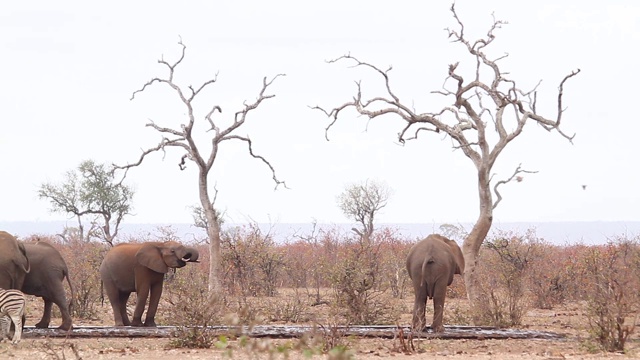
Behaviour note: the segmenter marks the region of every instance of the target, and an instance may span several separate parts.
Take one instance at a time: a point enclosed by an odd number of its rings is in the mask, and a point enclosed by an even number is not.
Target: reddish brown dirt
[[[415,352],[403,352],[402,345],[397,339],[362,339],[352,338],[339,340],[358,359],[375,359],[383,357],[393,357],[397,359],[435,357],[449,359],[601,359],[640,358],[640,340],[637,334],[632,335],[625,354],[600,352],[594,342],[588,339],[588,322],[583,313],[584,304],[570,304],[551,310],[530,310],[525,317],[522,329],[550,331],[567,335],[566,340],[439,340],[414,340]],[[284,354],[277,351],[277,345],[289,345],[286,353],[290,359],[309,358],[304,352],[295,347],[301,343],[296,339],[255,339],[248,345],[242,345],[237,341],[229,341],[225,348],[199,349],[166,349],[169,339],[116,338],[66,339],[27,339],[22,340],[16,347],[5,342],[0,343],[0,359],[76,359],[72,345],[83,359],[153,359],[157,360],[230,358],[243,359],[267,358],[272,357],[285,359]],[[76,325],[110,325],[110,308],[105,305],[99,319],[88,321],[76,321]],[[27,324],[32,325],[40,314],[39,302],[31,298]],[[464,306],[464,300],[449,300],[448,306]],[[408,322],[409,314],[401,317],[401,322]],[[60,319],[53,319],[52,324],[59,325]],[[323,358],[328,356],[322,354],[314,357]],[[342,358],[335,354],[329,358]]]

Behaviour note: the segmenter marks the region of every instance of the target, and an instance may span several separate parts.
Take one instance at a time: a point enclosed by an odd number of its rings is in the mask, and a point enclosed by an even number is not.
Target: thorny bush
[[[543,241],[536,237],[535,231],[531,230],[522,236],[509,232],[503,232],[492,238],[485,241],[480,257],[479,276],[484,301],[472,305],[472,314],[476,324],[483,324],[504,327],[522,324],[522,319],[529,307],[526,289],[526,281],[528,273],[532,267],[542,256]]]
[[[224,232],[222,236],[221,250],[224,264],[225,282],[226,287],[233,294],[238,292],[244,296],[275,296],[279,281],[285,265],[284,252],[280,247],[276,246],[273,236],[269,233],[263,233],[256,223],[248,226],[236,227]]]
[[[225,234],[222,248],[225,273],[225,292],[218,303],[208,297],[208,245],[200,245],[201,264],[192,264],[166,276],[164,295],[161,300],[159,318],[163,323],[183,325],[185,341],[177,346],[211,346],[212,337],[204,339],[202,334],[193,332],[193,325],[220,324],[224,314],[234,313],[240,323],[253,324],[260,320],[290,323],[324,321],[316,318],[313,305],[329,305],[333,312],[330,321],[337,324],[394,324],[400,314],[409,314],[411,310],[399,298],[413,296],[404,267],[406,253],[415,240],[409,240],[388,229],[380,229],[368,243],[348,236],[336,228],[322,229],[315,235],[281,243],[276,242],[272,234],[261,232],[256,225],[229,229]],[[522,234],[501,232],[489,239],[481,250],[478,269],[485,293],[485,301],[467,313],[459,309],[444,312],[450,321],[460,323],[481,323],[507,326],[518,325],[528,307],[550,308],[568,301],[586,301],[592,337],[603,348],[609,350],[623,349],[628,336],[634,331],[634,322],[640,302],[640,252],[637,238],[629,240],[623,237],[606,245],[552,245],[538,238],[533,230]],[[73,310],[75,318],[95,318],[101,298],[100,293],[99,267],[107,247],[101,243],[41,236],[41,240],[50,242],[60,251],[68,266],[75,294]],[[286,303],[280,307],[255,296],[269,296],[284,288],[290,295]],[[181,240],[169,229],[163,227],[161,236],[131,237],[128,241]],[[448,291],[448,298],[465,296],[462,278],[458,276]]]
[[[168,305],[161,314],[161,321],[178,326],[174,339],[169,343],[169,347],[208,348],[212,346],[217,338],[209,326],[220,324],[225,309],[223,296],[216,294],[210,294],[208,290],[208,278],[206,270],[196,264],[176,270],[175,275],[165,282],[164,300]]]
[[[583,281],[591,295],[587,299],[587,314],[592,338],[606,351],[623,351],[626,341],[635,329],[635,322],[640,311],[640,251],[639,238],[629,239],[621,237],[603,246],[592,246],[583,259]]]
[[[338,227],[334,227],[327,229],[321,229],[316,231],[315,226],[310,235],[294,235],[295,240],[284,245],[286,256],[286,264],[285,273],[286,277],[282,281],[283,287],[298,288],[304,288],[311,300],[312,305],[315,306],[328,303],[328,300],[324,299],[322,289],[330,287],[329,276],[327,276],[331,267],[337,260],[336,254],[338,249],[341,245],[339,241],[341,239]]]
[[[390,292],[391,284],[385,275],[382,261],[385,257],[386,249],[382,246],[386,244],[385,232],[380,232],[373,235],[372,239],[354,238],[345,238],[338,252],[338,258],[331,270],[331,282],[335,297],[334,305],[339,309],[345,309],[344,316],[347,323],[364,325],[386,323],[394,323],[400,315],[397,311],[390,311],[394,309],[398,311],[397,300],[390,300],[386,294]]]

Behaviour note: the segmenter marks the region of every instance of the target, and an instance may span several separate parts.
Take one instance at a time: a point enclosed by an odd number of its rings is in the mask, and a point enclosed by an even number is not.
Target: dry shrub
[[[351,343],[353,339],[346,336],[346,327],[341,326],[340,321],[333,320],[326,325],[321,325],[316,329],[313,343],[317,343],[320,344],[320,349],[321,353],[329,354],[328,359],[347,359],[352,358],[352,353],[348,350],[352,345]]]
[[[308,312],[309,307],[304,300],[307,294],[303,294],[297,289],[292,289],[291,293],[282,291],[279,297],[273,301],[268,305],[266,313],[269,320],[273,322],[296,323],[308,322],[313,319],[312,315]]]
[[[177,270],[175,274],[170,280],[165,282],[163,299],[169,306],[160,309],[162,321],[178,326],[175,336],[167,346],[177,348],[210,348],[218,339],[208,326],[220,324],[224,307],[224,298],[218,294],[210,295],[208,291],[208,277],[201,267],[188,265],[185,267]]]
[[[483,294],[482,301],[472,304],[472,314],[474,318],[474,323],[504,327],[520,325],[529,305],[526,292],[526,277],[533,263],[539,259],[542,253],[541,249],[544,245],[541,239],[537,238],[534,230],[528,230],[523,236],[509,232],[501,232],[496,236],[486,241],[480,254],[479,269],[479,282]]]
[[[323,293],[321,289],[330,287],[330,271],[333,265],[337,260],[336,253],[341,245],[339,241],[341,236],[338,228],[334,226],[328,229],[316,229],[315,224],[310,234],[300,235],[294,235],[296,240],[285,245],[286,261],[285,272],[286,276],[282,281],[283,286],[293,288],[298,288],[303,287],[306,291],[309,297],[313,298],[313,305],[327,304],[327,300],[323,299]]]
[[[225,272],[225,286],[232,294],[239,293],[245,296],[275,296],[278,285],[279,276],[284,268],[284,255],[282,249],[277,246],[271,233],[264,234],[256,223],[246,226],[236,227],[224,232],[222,236],[221,249]]]
[[[459,302],[450,302],[445,302],[444,318],[443,322],[447,324],[468,325],[474,325],[474,319],[468,305],[469,303],[465,301],[463,305]]]
[[[383,314],[380,305],[377,301],[381,294],[374,288],[375,272],[368,260],[360,257],[358,253],[348,255],[348,257],[334,266],[332,277],[333,286],[337,308],[345,310],[344,315],[347,319],[347,323],[363,324],[363,325],[376,323]]]
[[[451,285],[447,287],[447,292],[446,299],[466,299],[467,297],[466,289],[464,279],[462,275],[458,276],[454,276],[454,280]]]
[[[285,265],[283,268],[284,277],[282,283],[283,287],[299,289],[308,289],[313,282],[312,278],[313,266],[310,262],[313,257],[311,253],[312,251],[311,246],[302,241],[297,241],[293,242],[288,242],[284,245],[285,261]]]
[[[399,317],[397,301],[391,301],[386,294],[389,290],[389,283],[385,282],[383,274],[384,269],[381,263],[384,256],[384,238],[378,234],[369,240],[363,239],[345,239],[338,254],[338,259],[334,264],[330,277],[335,298],[334,306],[342,311],[347,323],[364,325],[386,323],[394,323]]]
[[[639,314],[640,292],[639,278],[640,274],[640,248],[638,238],[632,240],[622,237],[603,246],[594,246],[589,249],[582,262],[583,282],[589,289],[590,294],[587,298],[587,315],[589,323],[591,337],[606,351],[623,351],[626,342],[635,329],[635,322]]]
[[[566,246],[562,248],[561,252],[558,256],[563,260],[562,266],[558,268],[559,275],[562,280],[561,284],[561,292],[563,293],[565,301],[582,301],[591,296],[591,290],[588,284],[582,281],[574,281],[577,279],[581,279],[584,275],[585,260],[588,256],[593,246],[588,246],[581,243],[576,245]]]
[[[53,243],[64,259],[68,267],[70,279],[74,289],[74,300],[72,306],[72,316],[76,318],[85,319],[95,319],[99,312],[98,308],[103,302],[103,298],[99,268],[105,253],[108,249],[107,245],[103,243],[95,241],[84,241],[72,238],[64,242],[60,241]]]
[[[389,289],[394,298],[403,299],[409,294],[410,296],[412,287],[406,268],[406,258],[410,248],[414,243],[406,238],[401,237],[397,231],[389,228],[381,228],[374,236],[375,240],[380,244],[378,255],[380,278],[378,286],[384,289]]]
[[[570,247],[564,247],[556,246],[543,242],[536,244],[537,248],[537,256],[533,257],[527,272],[527,283],[533,307],[540,309],[550,309],[565,302],[568,296],[567,292],[575,281],[573,281],[570,262],[572,258]]]

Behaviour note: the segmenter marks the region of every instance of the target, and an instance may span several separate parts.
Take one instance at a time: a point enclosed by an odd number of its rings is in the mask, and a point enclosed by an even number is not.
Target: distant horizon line
[[[576,220],[572,221],[494,221],[489,233],[496,234],[502,231],[524,232],[533,229],[538,237],[557,243],[577,243],[600,244],[604,243],[619,236],[627,236],[640,237],[640,221],[610,220],[591,221],[587,220]],[[143,233],[151,234],[167,226],[172,227],[177,236],[181,238],[192,238],[196,236],[206,236],[205,230],[196,226],[192,223],[165,222],[145,223],[138,223],[131,222],[120,224],[119,235],[136,235]],[[78,225],[73,220],[21,221],[0,221],[0,230],[4,230],[19,236],[26,236],[34,234],[50,234],[59,232],[62,227],[73,227]],[[378,229],[386,227],[397,230],[404,236],[415,238],[423,237],[436,232],[447,231],[440,226],[445,225],[460,226],[465,231],[469,231],[475,222],[466,221],[456,222],[412,222],[400,223],[382,222],[375,224]],[[284,239],[297,233],[306,233],[313,231],[314,222],[226,222],[222,228],[255,224],[263,231],[269,231],[273,230],[276,237]],[[356,225],[352,222],[315,222],[316,230],[325,230],[329,227],[333,227],[343,230],[348,230]]]
[[[499,223],[588,223],[596,223],[600,222],[609,223],[640,223],[640,220],[503,220],[494,220],[492,224]],[[475,221],[467,220],[469,221],[435,221],[413,222],[379,222],[376,224],[448,224],[475,223]],[[75,222],[75,220],[0,220],[0,224],[5,223],[58,223]],[[141,221],[139,222],[124,222],[120,225],[133,225],[138,224],[147,225],[168,224],[191,225],[195,225],[191,222],[167,222],[157,221],[153,222]],[[256,221],[228,222],[224,222],[228,224],[248,224],[252,223],[267,224],[311,224],[315,221],[301,222],[282,222]],[[321,222],[316,221],[315,223],[322,224],[355,224],[355,222],[344,221],[340,222],[329,221]]]

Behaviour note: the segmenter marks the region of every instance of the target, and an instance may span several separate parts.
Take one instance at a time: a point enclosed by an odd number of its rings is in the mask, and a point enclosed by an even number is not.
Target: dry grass
[[[225,339],[217,342],[209,349],[167,349],[168,339],[25,339],[17,346],[13,347],[5,343],[0,344],[0,358],[34,358],[55,359],[51,352],[64,353],[67,359],[75,359],[70,343],[74,344],[78,354],[85,359],[119,359],[123,356],[142,359],[151,358],[162,360],[178,357],[186,359],[224,358],[229,356],[240,359],[249,358],[287,357],[294,359],[315,355],[321,357],[329,356],[322,353],[323,341],[337,341],[333,345],[344,345],[359,359],[369,359],[391,356],[398,358],[421,356],[445,356],[449,359],[463,359],[467,358],[486,359],[492,358],[509,359],[558,359],[574,357],[587,359],[620,358],[620,354],[601,352],[589,339],[589,324],[586,316],[587,302],[580,302],[559,306],[552,310],[546,309],[530,309],[523,317],[521,328],[556,332],[568,335],[567,341],[529,340],[414,340],[415,352],[411,355],[404,354],[398,339],[388,339],[322,338],[298,340],[274,339]],[[247,302],[255,311],[255,318],[266,324],[281,324],[290,322],[275,318],[273,309],[289,307],[292,301],[301,301],[300,318],[309,319],[296,324],[322,324],[328,329],[333,322],[332,305],[311,306],[316,295],[299,290],[280,288],[276,297],[266,298],[248,298]],[[469,312],[467,301],[463,299],[449,299],[446,304],[445,319],[447,324],[456,319],[455,314]],[[27,324],[32,325],[39,320],[42,306],[40,299],[28,297]],[[111,308],[106,304],[98,308],[97,319],[84,321],[82,325],[102,325],[111,323]],[[634,333],[627,342],[625,357],[640,357],[640,338]],[[412,300],[409,296],[398,305],[404,310],[399,317],[399,324],[409,324]],[[345,357],[347,353],[332,353],[337,358]],[[322,289],[325,296],[330,294],[330,289]],[[427,312],[427,321],[433,310]],[[165,301],[162,308],[169,306]],[[53,323],[61,320],[56,318]]]
[[[569,341],[512,340],[415,340],[408,344],[408,339],[355,339],[341,336],[336,325],[360,325],[363,320],[372,324],[409,325],[414,298],[404,269],[404,257],[412,242],[398,237],[391,232],[382,233],[363,256],[358,253],[362,247],[332,232],[322,233],[312,242],[308,240],[276,245],[255,229],[248,229],[229,238],[225,246],[237,249],[224,265],[226,275],[223,281],[227,293],[216,298],[215,307],[208,307],[209,300],[205,290],[208,265],[208,252],[203,248],[201,263],[181,269],[166,281],[157,319],[159,325],[271,324],[314,325],[321,330],[309,338],[288,340],[206,337],[200,333],[184,333],[183,339],[172,344],[180,349],[166,349],[169,339],[103,339],[69,340],[74,346],[61,340],[25,339],[17,348],[0,344],[0,356],[56,358],[55,351],[66,352],[69,359],[77,353],[86,358],[114,358],[120,356],[166,359],[171,354],[186,358],[217,357],[231,354],[234,358],[254,353],[261,356],[322,354],[333,358],[345,358],[353,354],[360,358],[395,355],[401,358],[405,352],[463,358],[471,357],[482,358],[560,358],[568,356],[604,358],[615,356],[601,351],[604,333],[609,340],[623,334],[625,354],[640,356],[638,335],[632,332],[639,304],[635,295],[640,294],[639,268],[640,260],[639,239],[631,239],[627,248],[612,244],[590,247],[581,245],[553,246],[535,237],[532,231],[524,235],[504,234],[493,240],[494,249],[482,248],[479,271],[484,288],[492,289],[498,300],[490,310],[503,326],[558,332],[569,336]],[[448,292],[445,312],[445,324],[468,325],[479,318],[478,308],[470,309],[461,277],[457,276]],[[109,325],[113,323],[110,305],[102,305],[92,296],[93,313],[85,318],[74,317],[74,325]],[[27,324],[32,325],[39,320],[42,310],[42,300],[28,297]],[[69,261],[70,273],[91,272],[79,263]],[[431,301],[427,306],[427,323],[433,313]],[[619,249],[627,249],[628,258],[617,255]],[[360,301],[361,307],[350,306],[354,299]],[[598,297],[594,295],[598,289],[607,291]],[[188,346],[210,348],[188,350]],[[260,257],[269,248],[269,257]],[[53,318],[52,327],[61,320]],[[362,265],[353,260],[367,260]],[[136,299],[132,296],[130,310]],[[602,282],[598,287],[589,286]]]

